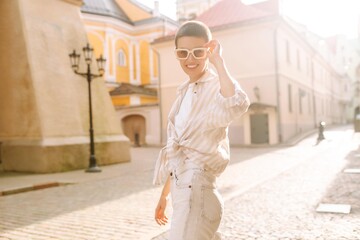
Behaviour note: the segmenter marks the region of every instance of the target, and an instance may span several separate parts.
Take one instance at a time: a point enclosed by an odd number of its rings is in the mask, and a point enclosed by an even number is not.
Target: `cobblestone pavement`
[[[360,168],[360,152],[358,148],[360,140],[348,126],[325,131],[326,140],[315,146],[316,135],[311,136],[292,147],[247,148],[233,148],[231,163],[218,182],[219,188],[225,200],[225,214],[221,227],[224,239],[296,239],[323,240],[359,239],[360,220],[359,195],[360,174],[346,174],[341,171],[345,168]],[[166,231],[168,227],[158,227],[153,220],[154,209],[162,188],[151,186],[152,167],[159,149],[155,148],[132,149],[135,161],[130,164],[123,164],[119,171],[119,176],[74,184],[53,188],[0,197],[0,239],[73,239],[147,239],[166,239]],[[315,210],[319,203],[335,203],[352,204],[351,214],[340,214],[318,213]]]
[[[283,173],[273,179],[247,192],[236,198],[230,199],[227,203],[227,211],[221,226],[225,239],[262,239],[266,240],[277,239],[337,240],[347,239],[352,240],[360,240],[360,174],[349,174],[341,171],[345,168],[360,168],[359,148],[359,142],[350,146],[349,139],[354,140],[352,135],[349,133],[339,139],[332,142],[322,142],[323,146],[318,146],[324,149],[301,164]],[[341,204],[350,204],[352,208],[350,214],[319,213],[315,211],[320,203]],[[341,137],[334,133],[333,138]],[[349,152],[349,147],[353,150]]]
[[[360,169],[360,161],[359,136],[353,134],[352,130],[338,129],[327,133],[327,139],[314,146],[312,141],[306,140],[295,147],[277,151],[276,155],[270,153],[269,161],[275,161],[272,157],[285,158],[289,161],[303,159],[300,163],[293,166],[274,177],[259,184],[255,183],[255,187],[248,186],[235,197],[225,197],[225,213],[220,229],[224,239],[232,240],[236,239],[253,240],[275,240],[279,239],[290,240],[360,240],[360,174],[343,173],[343,169]],[[350,214],[318,213],[316,209],[320,203],[339,204],[348,204],[352,206]],[[268,166],[264,167],[258,164],[258,179],[265,174],[262,170],[273,171]],[[160,240],[165,240],[168,233],[164,233],[153,239]],[[243,181],[240,173],[233,178],[237,181]]]

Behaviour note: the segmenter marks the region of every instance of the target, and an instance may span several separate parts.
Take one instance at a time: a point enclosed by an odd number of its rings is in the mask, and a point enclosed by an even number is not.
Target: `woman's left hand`
[[[166,208],[167,204],[167,197],[162,197],[164,196],[160,197],[158,204],[155,211],[155,220],[161,227],[161,225],[165,225],[168,221],[168,218],[165,213]]]
[[[222,47],[219,41],[214,39],[212,40],[211,40],[207,43],[204,46],[204,47],[209,48],[209,61],[213,64],[215,64],[222,60]]]

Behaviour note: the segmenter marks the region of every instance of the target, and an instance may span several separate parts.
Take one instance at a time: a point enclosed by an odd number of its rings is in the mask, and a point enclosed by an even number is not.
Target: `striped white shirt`
[[[184,130],[188,120],[188,118],[190,111],[189,111],[192,107],[193,95],[194,97],[195,93],[194,86],[195,88],[195,83],[190,83],[182,100],[180,106],[178,113],[175,116],[174,122],[176,133],[177,135],[181,135]]]
[[[190,83],[191,82],[187,81],[178,87],[177,97],[169,113],[167,133],[168,138],[166,146],[162,149],[156,162],[153,183],[156,184],[161,184],[172,170],[174,170],[182,159],[187,158],[200,167],[218,176],[224,171],[230,159],[230,153],[228,135],[228,127],[235,118],[240,116],[247,111],[250,103],[246,94],[241,88],[237,81],[233,81],[235,88],[235,93],[233,97],[224,98],[220,92],[220,84],[219,79],[215,72],[209,70],[196,82],[193,88],[192,104],[187,117],[187,121],[180,135],[177,134],[174,122]]]

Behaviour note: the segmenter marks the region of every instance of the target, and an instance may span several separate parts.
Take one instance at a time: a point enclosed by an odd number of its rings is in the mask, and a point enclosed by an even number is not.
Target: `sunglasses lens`
[[[176,51],[176,54],[177,58],[182,59],[186,59],[188,56],[188,51],[186,50],[182,50],[180,49]]]
[[[193,51],[194,57],[199,58],[204,58],[206,55],[206,49],[196,49]]]

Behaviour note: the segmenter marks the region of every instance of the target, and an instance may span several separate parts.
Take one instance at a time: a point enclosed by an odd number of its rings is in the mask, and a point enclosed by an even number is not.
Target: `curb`
[[[27,186],[18,188],[11,189],[0,191],[0,197],[2,196],[6,196],[15,194],[22,193],[30,191],[39,190],[48,188],[71,184],[69,183],[51,182],[46,182],[48,183],[35,184],[31,186]]]

